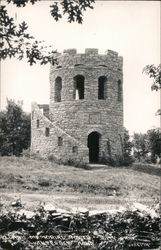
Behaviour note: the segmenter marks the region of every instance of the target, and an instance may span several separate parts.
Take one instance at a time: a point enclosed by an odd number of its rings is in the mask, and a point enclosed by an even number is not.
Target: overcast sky
[[[17,8],[10,4],[8,7],[9,12],[13,17],[17,16],[17,23],[22,22],[24,19],[28,24],[30,33],[38,40],[46,40],[47,44],[51,44],[60,52],[68,48],[76,48],[79,53],[83,53],[86,48],[98,48],[100,53],[104,53],[108,49],[116,51],[123,57],[124,61],[124,124],[131,134],[134,132],[145,132],[149,129],[159,126],[159,117],[154,115],[159,106],[159,93],[150,90],[152,81],[147,76],[142,74],[143,67],[148,64],[154,64],[158,65],[160,62],[160,1],[97,1],[94,5],[94,10],[88,10],[84,14],[84,21],[82,25],[75,23],[71,24],[67,23],[66,18],[56,23],[50,15],[50,7],[51,1],[43,1],[32,6],[30,4],[24,8]],[[6,105],[6,97],[18,100],[23,100],[24,104],[23,107],[25,111],[30,111],[31,107],[31,102],[44,103],[49,103],[49,65],[45,66],[30,66],[24,61],[19,61],[14,59],[10,60],[2,61],[1,66],[1,106],[3,110]]]

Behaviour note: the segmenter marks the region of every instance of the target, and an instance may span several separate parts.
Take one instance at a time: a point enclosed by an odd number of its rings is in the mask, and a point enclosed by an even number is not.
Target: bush
[[[89,169],[88,164],[84,163],[83,160],[71,159],[61,160],[63,159],[57,159],[54,155],[50,155],[46,158],[51,162],[54,162],[60,165],[63,164],[63,165],[72,166],[79,168],[87,169],[87,170]]]
[[[103,164],[113,166],[130,166],[133,162],[134,161],[132,157],[128,155],[115,155],[115,157],[111,158],[101,157],[101,158],[99,162],[101,164]]]
[[[38,184],[43,187],[48,187],[52,184],[51,183],[49,179],[43,179],[39,180]]]
[[[113,166],[115,165],[115,162],[113,158],[109,157],[110,158],[103,156],[102,156],[99,161],[100,164],[108,165]]]
[[[56,162],[58,160],[52,155],[50,155],[47,157],[48,161],[52,162]]]
[[[30,149],[22,151],[25,153],[22,153],[22,156],[35,160],[40,160],[40,161],[45,159],[45,158],[41,156],[39,152],[35,153],[31,152]]]
[[[132,157],[128,155],[117,155],[116,154],[115,159],[114,161],[116,166],[128,166],[132,165],[133,161],[134,161]]]
[[[90,169],[88,165],[89,164],[84,163],[81,159],[80,161],[78,160],[70,159],[63,162],[64,166],[65,165],[73,166],[78,168],[82,168],[88,170]]]

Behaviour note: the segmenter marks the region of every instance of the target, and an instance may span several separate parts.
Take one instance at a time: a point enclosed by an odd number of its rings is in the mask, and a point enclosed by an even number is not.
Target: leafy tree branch
[[[143,73],[147,74],[149,77],[153,79],[153,83],[151,87],[152,90],[156,90],[156,91],[160,90],[161,92],[161,64],[160,64],[157,66],[156,66],[153,64],[149,65],[146,65],[143,69]],[[161,115],[161,106],[160,109],[157,110],[156,115]]]
[[[7,58],[10,58],[17,57],[17,59],[21,60],[25,57],[26,57],[30,65],[31,65],[37,62],[40,62],[40,64],[45,64],[49,62],[55,63],[56,62],[56,58],[54,58],[54,52],[56,55],[56,51],[51,50],[50,52],[49,49],[45,51],[45,46],[42,45],[44,41],[39,41],[35,40],[33,36],[30,35],[27,31],[28,27],[26,23],[22,22],[17,28],[16,26],[13,18],[9,17],[8,13],[6,9],[6,6],[1,6],[0,9],[0,21],[1,25],[0,30],[0,36],[1,40],[0,45],[1,50],[0,51],[0,58],[4,60]]]
[[[68,22],[75,22],[82,23],[83,21],[83,12],[86,11],[87,7],[88,8],[94,9],[93,8],[92,4],[96,1],[94,0],[62,0],[60,1],[51,1],[54,3],[49,7],[51,8],[50,12],[53,18],[57,21],[63,17],[63,15],[67,14],[67,18]],[[16,5],[18,7],[24,7],[29,3],[34,4],[41,1],[42,0],[7,0],[8,3],[12,3]]]
[[[0,39],[1,37],[0,46],[0,59],[4,60],[7,58],[11,58],[15,57],[21,61],[25,56],[31,66],[35,63],[40,62],[41,65],[49,62],[54,64],[56,61],[56,50],[53,50],[52,46],[44,46],[42,41],[38,41],[31,35],[27,31],[28,27],[26,23],[22,22],[17,28],[13,18],[9,16],[5,5],[0,5],[0,21],[1,25],[0,30]],[[92,3],[94,3],[94,0],[62,0],[59,2],[54,2],[50,7],[50,12],[55,21],[59,21],[63,16],[63,15],[67,15],[68,22],[72,22],[83,23],[83,12],[88,8],[93,8]],[[41,0],[7,0],[8,4],[12,3],[18,7],[25,7],[28,3],[35,4]]]
[[[157,66],[156,67],[153,63],[152,65],[146,65],[143,70],[143,73],[147,74],[150,78],[153,78],[153,83],[151,87],[152,91],[153,90],[159,91],[157,90],[161,89],[161,64],[160,64]]]

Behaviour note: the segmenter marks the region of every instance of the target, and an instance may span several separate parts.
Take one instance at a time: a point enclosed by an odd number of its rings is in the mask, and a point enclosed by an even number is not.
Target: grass
[[[81,206],[86,207],[89,209],[99,209],[116,208],[121,205],[125,206],[136,201],[145,204],[152,204],[155,199],[159,199],[160,191],[160,181],[159,172],[152,171],[147,173],[136,166],[127,168],[123,167],[122,168],[116,167],[107,167],[107,169],[93,170],[86,170],[69,166],[59,165],[43,160],[34,160],[25,158],[7,157],[0,157],[0,190],[2,202],[7,205],[11,203],[15,197],[21,197],[22,201],[26,207],[32,207],[41,202],[50,202],[61,208],[69,208]]]

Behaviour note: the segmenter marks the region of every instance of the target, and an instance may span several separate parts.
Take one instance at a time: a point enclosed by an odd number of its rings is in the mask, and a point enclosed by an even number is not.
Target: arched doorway
[[[89,162],[92,163],[98,163],[99,161],[99,144],[100,134],[97,132],[93,132],[88,135],[88,140],[89,156]]]

